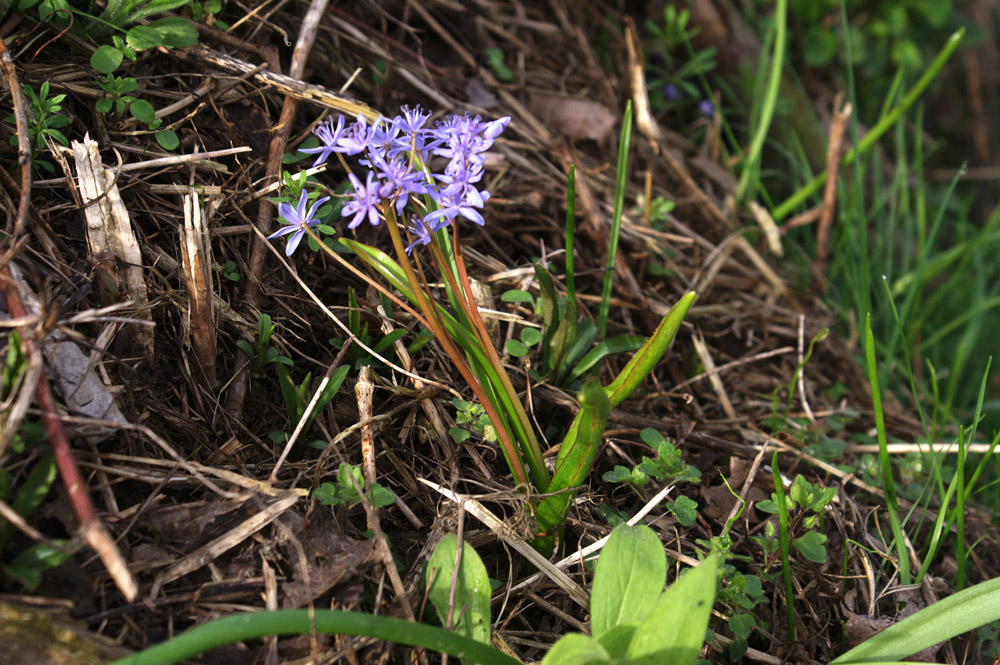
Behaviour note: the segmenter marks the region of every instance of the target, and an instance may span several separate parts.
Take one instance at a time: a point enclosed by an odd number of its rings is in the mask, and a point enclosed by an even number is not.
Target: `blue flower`
[[[406,253],[410,254],[417,245],[425,246],[431,242],[431,234],[432,230],[424,221],[415,218],[413,224],[407,230],[415,239],[406,248]]]
[[[430,193],[430,186],[426,183],[424,173],[413,171],[408,160],[400,155],[387,160],[377,156],[373,156],[372,160],[376,169],[377,176],[383,181],[378,190],[381,198],[385,200],[391,200],[394,195],[396,199],[396,211],[397,215],[401,214],[408,202],[410,195],[421,195]]]
[[[715,112],[715,107],[712,101],[706,98],[700,101],[698,105],[698,110],[701,114],[707,118],[711,119]]]
[[[347,174],[354,188],[352,199],[342,208],[341,215],[345,217],[354,214],[353,218],[348,225],[348,229],[355,229],[366,217],[373,226],[378,226],[380,222],[378,206],[381,202],[382,198],[379,193],[379,184],[375,182],[374,172],[368,171],[366,183],[362,184],[353,173]]]
[[[297,248],[305,234],[306,227],[312,227],[319,223],[315,216],[319,206],[329,200],[329,196],[319,198],[306,210],[308,199],[308,193],[303,188],[297,206],[293,207],[287,202],[279,203],[279,213],[286,225],[266,238],[270,240],[288,234],[292,234],[287,243],[285,250],[286,256],[291,256]]]
[[[339,115],[335,125],[333,119],[329,118],[326,122],[320,124],[314,130],[314,134],[321,140],[321,145],[313,148],[308,148],[300,149],[300,151],[309,154],[319,154],[313,165],[315,167],[325,162],[333,152],[344,152],[345,150],[339,146],[344,130],[344,115]]]
[[[359,114],[355,123],[349,126],[344,135],[339,138],[338,145],[346,154],[351,155],[359,154],[365,152],[369,147],[375,137],[375,128],[367,125],[366,121],[364,116]]]

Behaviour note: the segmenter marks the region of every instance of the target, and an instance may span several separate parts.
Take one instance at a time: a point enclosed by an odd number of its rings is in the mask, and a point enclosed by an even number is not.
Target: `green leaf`
[[[808,532],[792,541],[792,545],[797,549],[809,560],[815,563],[827,563],[827,554],[825,546],[827,535],[816,532]]]
[[[508,82],[513,80],[513,72],[505,65],[505,55],[502,49],[495,47],[486,47],[485,52],[489,65],[499,80]]]
[[[162,148],[169,151],[173,151],[178,147],[180,143],[179,139],[174,131],[168,129],[155,132],[154,137]]]
[[[776,498],[770,499],[759,501],[755,504],[758,509],[769,514],[779,514],[779,507]]]
[[[453,631],[486,644],[490,644],[490,603],[491,587],[486,569],[477,553],[467,542],[463,542],[462,557],[457,578],[454,606]],[[455,534],[446,534],[437,545],[426,566],[424,579],[428,592],[428,596],[435,608],[442,624],[446,624],[449,605],[450,593],[457,552],[457,538]]]
[[[103,98],[98,100],[95,104],[95,108],[98,112],[103,113],[108,113],[112,109],[113,105],[113,100],[109,98]]]
[[[481,665],[521,665],[519,661],[492,647],[439,628],[395,618],[352,612],[301,609],[238,613],[203,623],[171,639],[115,661],[107,665],[163,665],[180,662],[212,648],[273,635],[307,635],[313,632],[325,635],[356,635],[434,650],[466,658]]]
[[[611,663],[611,659],[609,655],[599,642],[588,636],[576,633],[570,633],[561,638],[550,650],[542,660],[542,665],[596,665]]]
[[[636,390],[649,374],[662,357],[672,342],[696,296],[695,292],[691,291],[681,298],[662,319],[656,330],[606,390],[612,408],[616,407]]]
[[[623,660],[626,656],[628,648],[639,625],[635,624],[620,624],[603,633],[597,640],[600,644],[607,652],[612,660]]]
[[[729,618],[729,626],[736,636],[746,640],[749,636],[752,629],[756,626],[756,622],[753,616],[749,614],[735,614]]]
[[[198,38],[198,32],[189,21],[181,17],[164,17],[154,21],[149,25],[158,33],[160,41],[166,46],[176,48],[185,48],[197,44]]]
[[[516,339],[511,339],[506,342],[505,348],[510,355],[516,358],[522,357],[528,354],[530,351],[529,347],[522,342]]]
[[[130,112],[133,117],[148,125],[155,120],[155,110],[152,105],[147,100],[138,99],[130,105]]]
[[[538,328],[524,327],[521,331],[520,337],[522,342],[527,346],[533,346],[542,340],[543,334]]]
[[[392,491],[376,482],[370,486],[370,496],[369,500],[372,505],[377,508],[387,507],[395,502],[395,495]]]
[[[591,468],[601,445],[611,405],[604,388],[596,378],[587,381],[578,396],[581,407],[564,438],[557,456],[555,472],[547,490],[556,494],[547,497],[539,504],[536,514],[536,531],[541,535],[562,524],[574,493],[559,491],[580,486]]]
[[[718,556],[714,554],[694,569],[690,569],[665,591],[637,630],[628,652],[629,663],[636,665],[658,665],[664,663],[675,665],[693,665],[703,644],[715,594]]]
[[[644,525],[632,526],[623,525],[615,528],[603,550],[596,566],[591,601],[592,633],[598,639],[609,630],[617,625],[641,622],[657,601],[666,581],[666,558],[662,544],[652,529]]]
[[[144,25],[137,25],[128,30],[126,37],[126,44],[131,48],[137,51],[146,50],[166,45],[162,39],[160,32],[150,26]]]
[[[504,302],[513,303],[525,303],[534,304],[534,297],[529,292],[518,289],[513,289],[504,292],[501,296],[501,300]]]
[[[675,500],[667,503],[667,507],[676,518],[683,526],[688,527],[693,526],[697,518],[697,511],[698,503],[686,496],[681,495]]]
[[[632,472],[626,467],[620,465],[616,465],[613,470],[604,473],[602,477],[604,481],[613,483],[626,482],[631,479]]]
[[[646,339],[640,336],[626,335],[620,335],[608,339],[594,346],[577,364],[569,375],[567,381],[571,382],[582,376],[602,360],[609,356],[624,352],[635,351],[641,348]]]
[[[124,56],[121,51],[109,45],[103,45],[96,50],[91,57],[91,66],[96,70],[104,74],[109,74],[114,71],[121,65]]]
[[[4,574],[19,581],[27,590],[32,591],[37,588],[41,581],[41,574],[46,570],[62,564],[71,554],[55,549],[44,543],[36,543],[18,555],[9,563],[0,567]],[[58,544],[64,544],[58,541]]]

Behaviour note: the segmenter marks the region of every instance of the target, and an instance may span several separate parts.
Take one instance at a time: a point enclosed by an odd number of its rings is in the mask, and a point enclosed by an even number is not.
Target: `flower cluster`
[[[427,196],[434,202],[433,210],[412,218],[408,231],[414,239],[406,251],[430,242],[432,233],[451,224],[461,217],[480,225],[485,223],[480,211],[490,196],[489,192],[478,187],[483,177],[485,154],[510,122],[509,116],[492,121],[484,121],[479,117],[453,115],[430,127],[426,126],[430,115],[417,108],[402,107],[401,114],[391,119],[381,117],[370,126],[360,114],[354,123],[347,125],[343,116],[330,119],[314,128],[321,145],[301,151],[317,155],[314,166],[322,164],[334,153],[350,156],[361,155],[359,163],[368,169],[364,181],[352,173],[348,176],[353,189],[341,211],[342,217],[350,217],[348,228],[354,229],[366,220],[373,226],[379,225],[386,205],[390,205],[397,216],[402,215],[412,197]],[[283,204],[281,212],[289,226],[273,234],[269,238],[295,232],[285,249],[289,256],[297,246],[305,227],[319,223],[314,218],[315,204],[306,216],[303,202],[296,208]],[[426,173],[421,169],[435,157],[448,158],[447,165],[438,173]]]

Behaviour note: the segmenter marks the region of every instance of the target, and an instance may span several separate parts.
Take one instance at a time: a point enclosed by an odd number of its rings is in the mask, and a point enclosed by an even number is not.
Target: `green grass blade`
[[[113,662],[108,665],[168,665],[194,656],[208,650],[236,642],[274,635],[308,635],[312,629],[310,611],[304,609],[238,613],[208,622],[191,629],[172,639]],[[364,636],[432,650],[462,658],[465,662],[486,665],[520,665],[519,661],[489,646],[440,628],[394,618],[351,612],[315,610],[315,630],[321,634],[342,634]]]
[[[914,653],[986,624],[1000,619],[1000,578],[996,578],[956,593],[935,603],[889,627],[832,661],[829,665],[857,665],[868,662],[899,661]]]
[[[577,314],[577,307],[575,283],[574,247],[575,227],[575,165],[571,165],[568,173],[567,190],[567,204],[565,238],[565,255],[567,300],[568,312],[571,311],[574,318]]]
[[[841,161],[841,166],[850,164],[860,155],[866,154],[877,142],[903,115],[925,91],[954,52],[964,36],[965,29],[961,28],[951,36],[937,56],[903,100],[879,121],[859,142],[856,149],[846,151]],[[778,222],[784,219],[818,191],[825,183],[828,173],[824,171],[794,193],[772,212],[773,219]]]
[[[776,31],[773,52],[771,56],[770,71],[762,108],[746,162],[742,171],[736,195],[737,202],[743,202],[747,196],[751,179],[758,171],[760,158],[772,121],[781,85],[782,68],[785,61],[785,50],[787,30],[787,0],[777,0],[773,17]]]
[[[776,449],[772,456],[772,473],[779,512],[779,530],[783,578],[785,589],[787,627],[789,632],[789,642],[795,642],[795,612],[793,603],[794,597],[794,591],[791,576],[789,557],[789,526],[788,509],[778,463],[778,453]]]
[[[886,496],[886,505],[896,549],[901,583],[907,585],[911,583],[909,560],[901,527],[891,464],[887,448],[887,441],[875,353],[874,339],[871,323],[871,316],[869,312],[866,316],[865,335],[865,345],[868,375],[872,396],[873,410],[876,421],[880,463],[883,475],[883,489]]]
[[[632,106],[629,100],[625,110],[620,138],[617,168],[616,188],[611,233],[609,238],[606,271],[604,275],[598,321],[599,334],[602,338],[606,335],[607,323],[609,312],[622,219],[626,186],[628,160],[631,140],[632,126]]]

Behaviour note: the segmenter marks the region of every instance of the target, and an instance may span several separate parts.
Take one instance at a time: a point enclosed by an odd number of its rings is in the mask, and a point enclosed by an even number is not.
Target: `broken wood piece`
[[[132,228],[132,224],[116,183],[116,172],[103,166],[97,143],[86,134],[83,142],[73,141],[72,146],[77,172],[77,185],[84,208],[87,236],[91,257],[102,277],[108,279],[110,288],[123,287],[136,309],[134,316],[150,324],[136,327],[134,337],[147,359],[152,359],[154,351],[154,331],[143,273],[141,252]]]
[[[217,318],[213,300],[212,255],[208,231],[204,223],[203,212],[199,204],[198,194],[192,189],[183,198],[184,224],[180,231],[181,254],[188,297],[188,307],[183,320],[184,335],[193,350],[199,369],[199,379],[206,388],[213,389],[217,386],[216,363]]]

